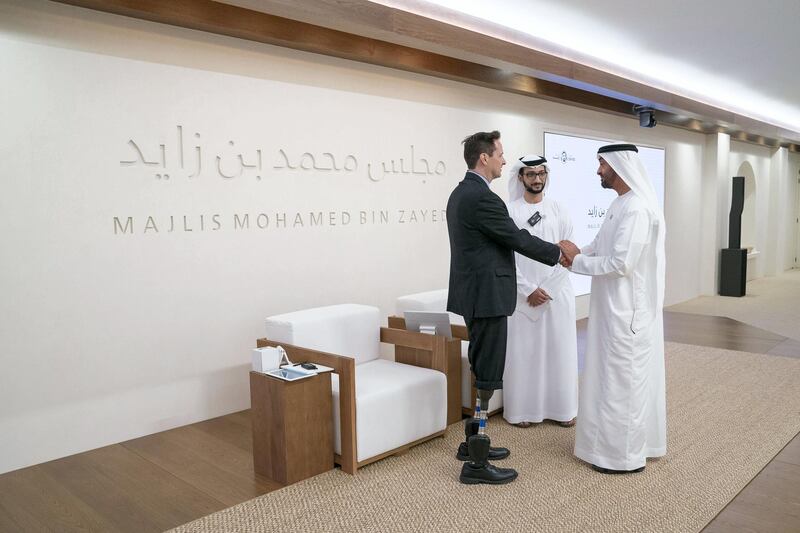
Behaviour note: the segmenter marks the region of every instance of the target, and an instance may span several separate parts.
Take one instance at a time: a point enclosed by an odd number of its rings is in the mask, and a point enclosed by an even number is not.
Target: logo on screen
[[[575,157],[574,156],[570,156],[566,151],[562,151],[560,154],[556,154],[554,157],[555,160],[558,160],[565,164],[569,161],[575,161]]]

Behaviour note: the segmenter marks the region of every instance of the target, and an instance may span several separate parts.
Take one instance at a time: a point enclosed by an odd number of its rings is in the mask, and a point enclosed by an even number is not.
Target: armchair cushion
[[[434,370],[379,359],[356,365],[356,415],[357,461],[362,461],[444,430],[447,416],[446,379],[444,374]],[[332,380],[334,415],[334,442],[336,454],[341,454],[341,424],[339,406],[339,377],[334,375]]]
[[[314,308],[268,317],[266,321],[266,336],[270,340],[355,358],[357,365],[380,358],[380,312],[377,307],[355,304],[341,304]]]

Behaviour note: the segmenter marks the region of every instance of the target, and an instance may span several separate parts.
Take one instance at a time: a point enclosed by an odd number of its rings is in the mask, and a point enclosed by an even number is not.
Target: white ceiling
[[[793,132],[800,132],[800,34],[796,27],[800,19],[800,0],[771,0],[758,2],[740,0],[498,0],[372,0],[378,3],[418,14],[550,53],[781,127]]]

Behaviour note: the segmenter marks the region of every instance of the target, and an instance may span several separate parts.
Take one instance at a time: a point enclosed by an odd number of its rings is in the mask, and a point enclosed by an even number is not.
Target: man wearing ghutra
[[[520,427],[527,427],[547,419],[555,421],[565,427],[573,426],[578,407],[578,382],[575,297],[568,271],[561,265],[549,266],[515,253],[517,291],[515,312],[508,320],[508,332],[504,378],[504,419]],[[516,225],[544,241],[553,242],[572,240],[573,226],[567,210],[545,195],[548,186],[549,174],[546,158],[536,155],[521,157],[513,166],[509,176],[509,213]]]
[[[665,270],[665,219],[653,187],[638,156],[638,149],[629,143],[603,146],[598,151],[601,187],[613,189],[618,195],[610,205],[600,230],[591,244],[579,249],[568,243],[560,244],[575,273],[592,276],[585,368],[581,377],[575,448],[575,455],[593,466],[594,470],[608,474],[639,472],[643,470],[648,457],[660,457],[666,454],[666,423],[663,325],[663,305]]]

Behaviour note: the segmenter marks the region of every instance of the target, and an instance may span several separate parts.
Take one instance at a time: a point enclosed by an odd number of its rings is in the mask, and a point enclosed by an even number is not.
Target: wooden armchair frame
[[[451,324],[451,331],[454,339],[469,341],[469,337],[467,328],[465,325],[457,324]],[[405,330],[405,318],[393,315],[388,317],[388,321],[389,327],[397,329]]]
[[[335,455],[335,461],[346,473],[355,474],[358,468],[388,456],[404,452],[416,444],[444,434],[442,431],[407,444],[374,457],[358,462],[357,457],[355,374],[356,358],[334,354],[261,338],[257,340],[257,347],[282,346],[292,361],[310,362],[333,368],[333,372],[339,375],[339,393],[341,448],[341,455]],[[450,387],[452,375],[460,375],[460,341],[388,327],[380,327],[380,342],[395,345],[396,361],[402,363],[440,371],[447,377],[448,389],[447,404],[449,425],[451,417]],[[458,393],[460,398],[460,379],[455,381],[459,386]],[[451,368],[455,364],[456,373]],[[460,420],[460,412],[455,414]]]

